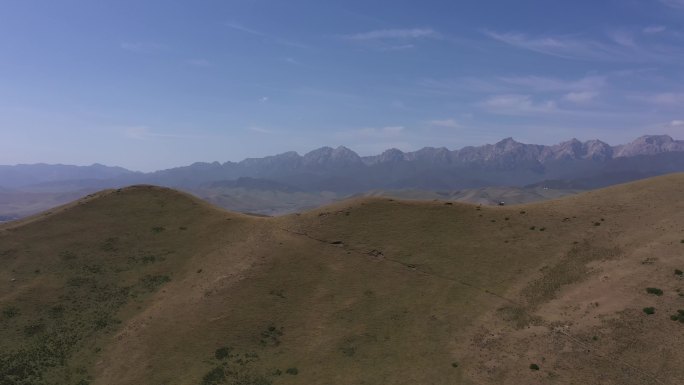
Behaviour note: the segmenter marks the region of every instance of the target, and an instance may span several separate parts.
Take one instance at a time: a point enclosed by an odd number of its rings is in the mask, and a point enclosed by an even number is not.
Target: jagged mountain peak
[[[312,166],[316,165],[338,167],[345,166],[358,165],[362,164],[362,160],[357,153],[343,146],[339,146],[334,149],[331,147],[326,146],[315,150],[311,151],[304,155],[303,161],[306,166]]]
[[[615,157],[625,157],[641,155],[651,155],[665,152],[678,151],[684,151],[684,141],[678,140],[674,140],[670,135],[644,135],[627,144],[621,146],[617,146],[615,152]]]

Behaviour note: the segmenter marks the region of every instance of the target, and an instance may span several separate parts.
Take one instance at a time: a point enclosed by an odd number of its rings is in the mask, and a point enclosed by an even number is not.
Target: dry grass
[[[137,187],[103,192],[61,209],[0,228],[0,373],[11,383],[62,384],[180,384],[195,383],[290,384],[299,383],[470,384],[605,383],[609,384],[678,383],[684,376],[681,358],[675,354],[681,346],[681,323],[668,319],[677,310],[682,280],[671,272],[681,264],[684,207],[677,198],[683,194],[684,175],[672,175],[544,203],[499,207],[368,199],[344,202],[302,214],[278,218],[262,218],[226,213],[184,194],[161,188]],[[643,289],[657,284],[665,293],[661,296],[648,295]],[[648,317],[640,309],[651,305],[659,310]],[[660,362],[647,359],[658,352],[666,354]],[[623,350],[637,333],[639,344]],[[530,370],[530,362],[538,364],[540,370]],[[655,258],[651,264],[639,263],[647,258]]]

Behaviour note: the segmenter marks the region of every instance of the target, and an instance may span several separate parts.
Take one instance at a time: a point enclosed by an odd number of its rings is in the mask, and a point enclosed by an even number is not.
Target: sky
[[[426,146],[456,148],[496,142],[508,136],[525,143],[554,144],[571,138],[604,140],[611,144],[625,143],[643,134],[665,134],[684,139],[684,0],[464,0],[422,1],[220,0],[59,0],[0,0],[0,164],[36,163],[91,164],[95,162],[146,171],[190,164],[199,161],[234,161],[292,151],[304,153],[322,146],[346,146],[366,156],[394,147],[409,152]]]

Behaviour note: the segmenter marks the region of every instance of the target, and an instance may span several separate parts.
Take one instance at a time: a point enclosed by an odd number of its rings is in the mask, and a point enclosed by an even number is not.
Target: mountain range
[[[563,190],[586,190],[684,170],[684,140],[676,140],[667,135],[646,135],[626,144],[613,146],[599,140],[581,141],[574,139],[554,145],[525,144],[508,137],[494,144],[450,150],[444,147],[428,147],[412,152],[389,149],[378,155],[363,157],[343,146],[335,148],[323,147],[301,155],[293,151],[261,158],[249,158],[239,162],[196,163],[186,166],[145,173],[101,165],[79,166],[37,164],[33,165],[0,166],[0,189],[33,193],[71,193],[80,191],[83,195],[103,188],[115,188],[136,184],[151,184],[181,189],[233,210],[247,210],[270,214],[318,206],[347,196],[369,192],[406,190],[428,192],[447,192],[450,196],[470,194],[452,194],[456,190],[504,187],[549,188]],[[256,195],[265,193],[256,203],[252,198]],[[0,190],[0,209],[3,202]]]

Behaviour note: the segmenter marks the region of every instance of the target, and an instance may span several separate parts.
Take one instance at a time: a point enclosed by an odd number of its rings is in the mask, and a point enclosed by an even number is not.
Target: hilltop
[[[267,219],[223,211],[187,194],[161,187],[141,186],[101,191],[62,207],[19,221],[0,225],[0,384],[324,384],[558,384],[581,383],[628,384],[676,384],[684,381],[681,352],[684,336],[677,311],[683,309],[684,231],[684,174],[673,174],[545,202],[499,207],[439,201],[423,202],[363,196],[299,214]]]

